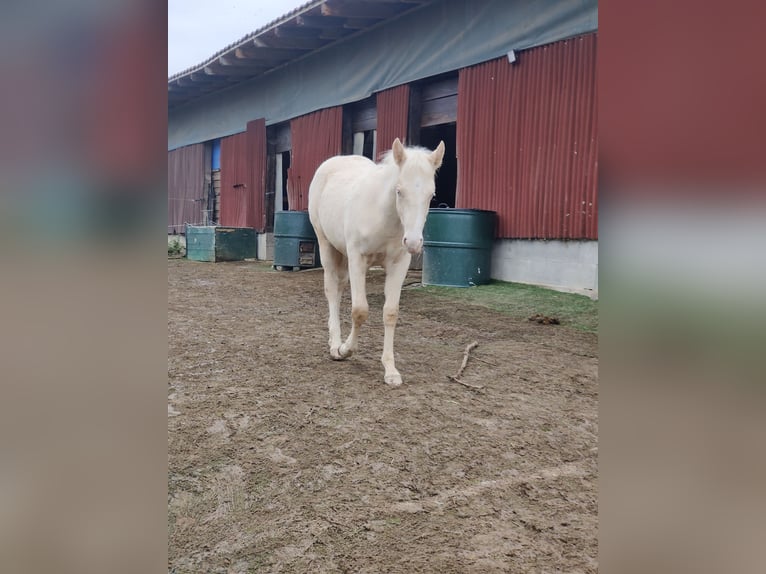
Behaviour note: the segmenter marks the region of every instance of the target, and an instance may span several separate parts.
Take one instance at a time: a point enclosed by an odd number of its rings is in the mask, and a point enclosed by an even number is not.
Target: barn
[[[313,0],[225,48],[198,65],[168,78],[168,233],[183,233],[185,223],[255,228],[258,259],[272,259],[275,211],[307,209],[307,190],[315,169],[327,156],[358,153],[377,160],[398,136],[409,145],[435,146],[442,139],[447,146],[433,207],[488,209],[497,213],[491,277],[598,296],[597,105],[597,1],[593,0]]]

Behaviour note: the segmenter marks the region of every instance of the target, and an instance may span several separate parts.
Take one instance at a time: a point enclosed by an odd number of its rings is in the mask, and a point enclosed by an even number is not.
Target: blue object
[[[211,169],[216,170],[220,169],[221,144],[221,139],[216,139],[212,141],[212,164]]]

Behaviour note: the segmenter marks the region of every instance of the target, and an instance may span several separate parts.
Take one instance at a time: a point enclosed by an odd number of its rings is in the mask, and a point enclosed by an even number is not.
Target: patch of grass
[[[596,332],[598,328],[598,302],[586,296],[561,292],[529,285],[499,281],[493,281],[489,284],[466,288],[426,286],[419,290],[430,295],[455,300],[459,300],[482,306],[518,318],[528,318],[537,314],[558,318],[562,324],[586,332]]]

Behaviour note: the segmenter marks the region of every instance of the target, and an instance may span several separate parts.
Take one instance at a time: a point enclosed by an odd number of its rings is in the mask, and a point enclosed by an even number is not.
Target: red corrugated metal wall
[[[227,226],[247,226],[247,215],[251,203],[249,199],[250,177],[247,156],[247,136],[245,132],[221,138],[221,157],[220,224]]]
[[[291,166],[288,170],[287,194],[290,210],[302,211],[308,209],[308,190],[315,171],[324,160],[341,153],[342,139],[342,106],[324,109],[290,120],[292,147]]]
[[[247,227],[254,227],[256,231],[262,232],[266,229],[265,196],[266,165],[267,157],[267,143],[265,119],[261,118],[248,122],[247,127],[247,149],[251,164],[251,174],[252,192],[251,196],[252,206],[252,215],[251,224]]]
[[[386,151],[390,150],[394,139],[398,137],[405,145],[408,127],[408,118],[410,91],[409,85],[402,85],[377,93],[377,157],[380,158]]]
[[[168,233],[184,233],[184,223],[195,224],[203,224],[203,216],[202,212],[206,207],[207,190],[205,188],[205,167],[204,163],[205,153],[204,144],[195,144],[168,152]]]
[[[258,119],[248,123],[246,132],[233,135],[221,139],[221,205],[220,224],[225,226],[244,227],[252,227],[261,232],[265,228],[264,196],[266,154],[266,132],[264,119]]]
[[[518,61],[513,64],[502,58],[464,69],[459,71],[457,138],[459,174],[456,207],[488,209],[498,212],[498,238],[597,239],[597,77],[596,62],[597,34],[588,34],[521,52],[517,55]]]

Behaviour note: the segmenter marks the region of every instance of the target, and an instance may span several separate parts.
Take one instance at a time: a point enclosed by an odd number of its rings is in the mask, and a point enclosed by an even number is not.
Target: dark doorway
[[[457,176],[456,141],[456,122],[435,125],[422,128],[420,134],[420,145],[432,150],[436,148],[440,141],[444,141],[446,147],[443,161],[436,178],[436,195],[432,202],[430,207],[455,207]]]
[[[291,154],[289,150],[281,153],[281,162],[282,172],[280,175],[282,179],[282,205],[281,203],[282,210],[289,210],[289,203],[287,191],[288,170],[290,166],[290,158]]]
[[[374,147],[375,139],[374,134],[374,130],[368,130],[364,132],[364,137],[362,155],[374,161],[375,159],[374,154],[375,152]]]

